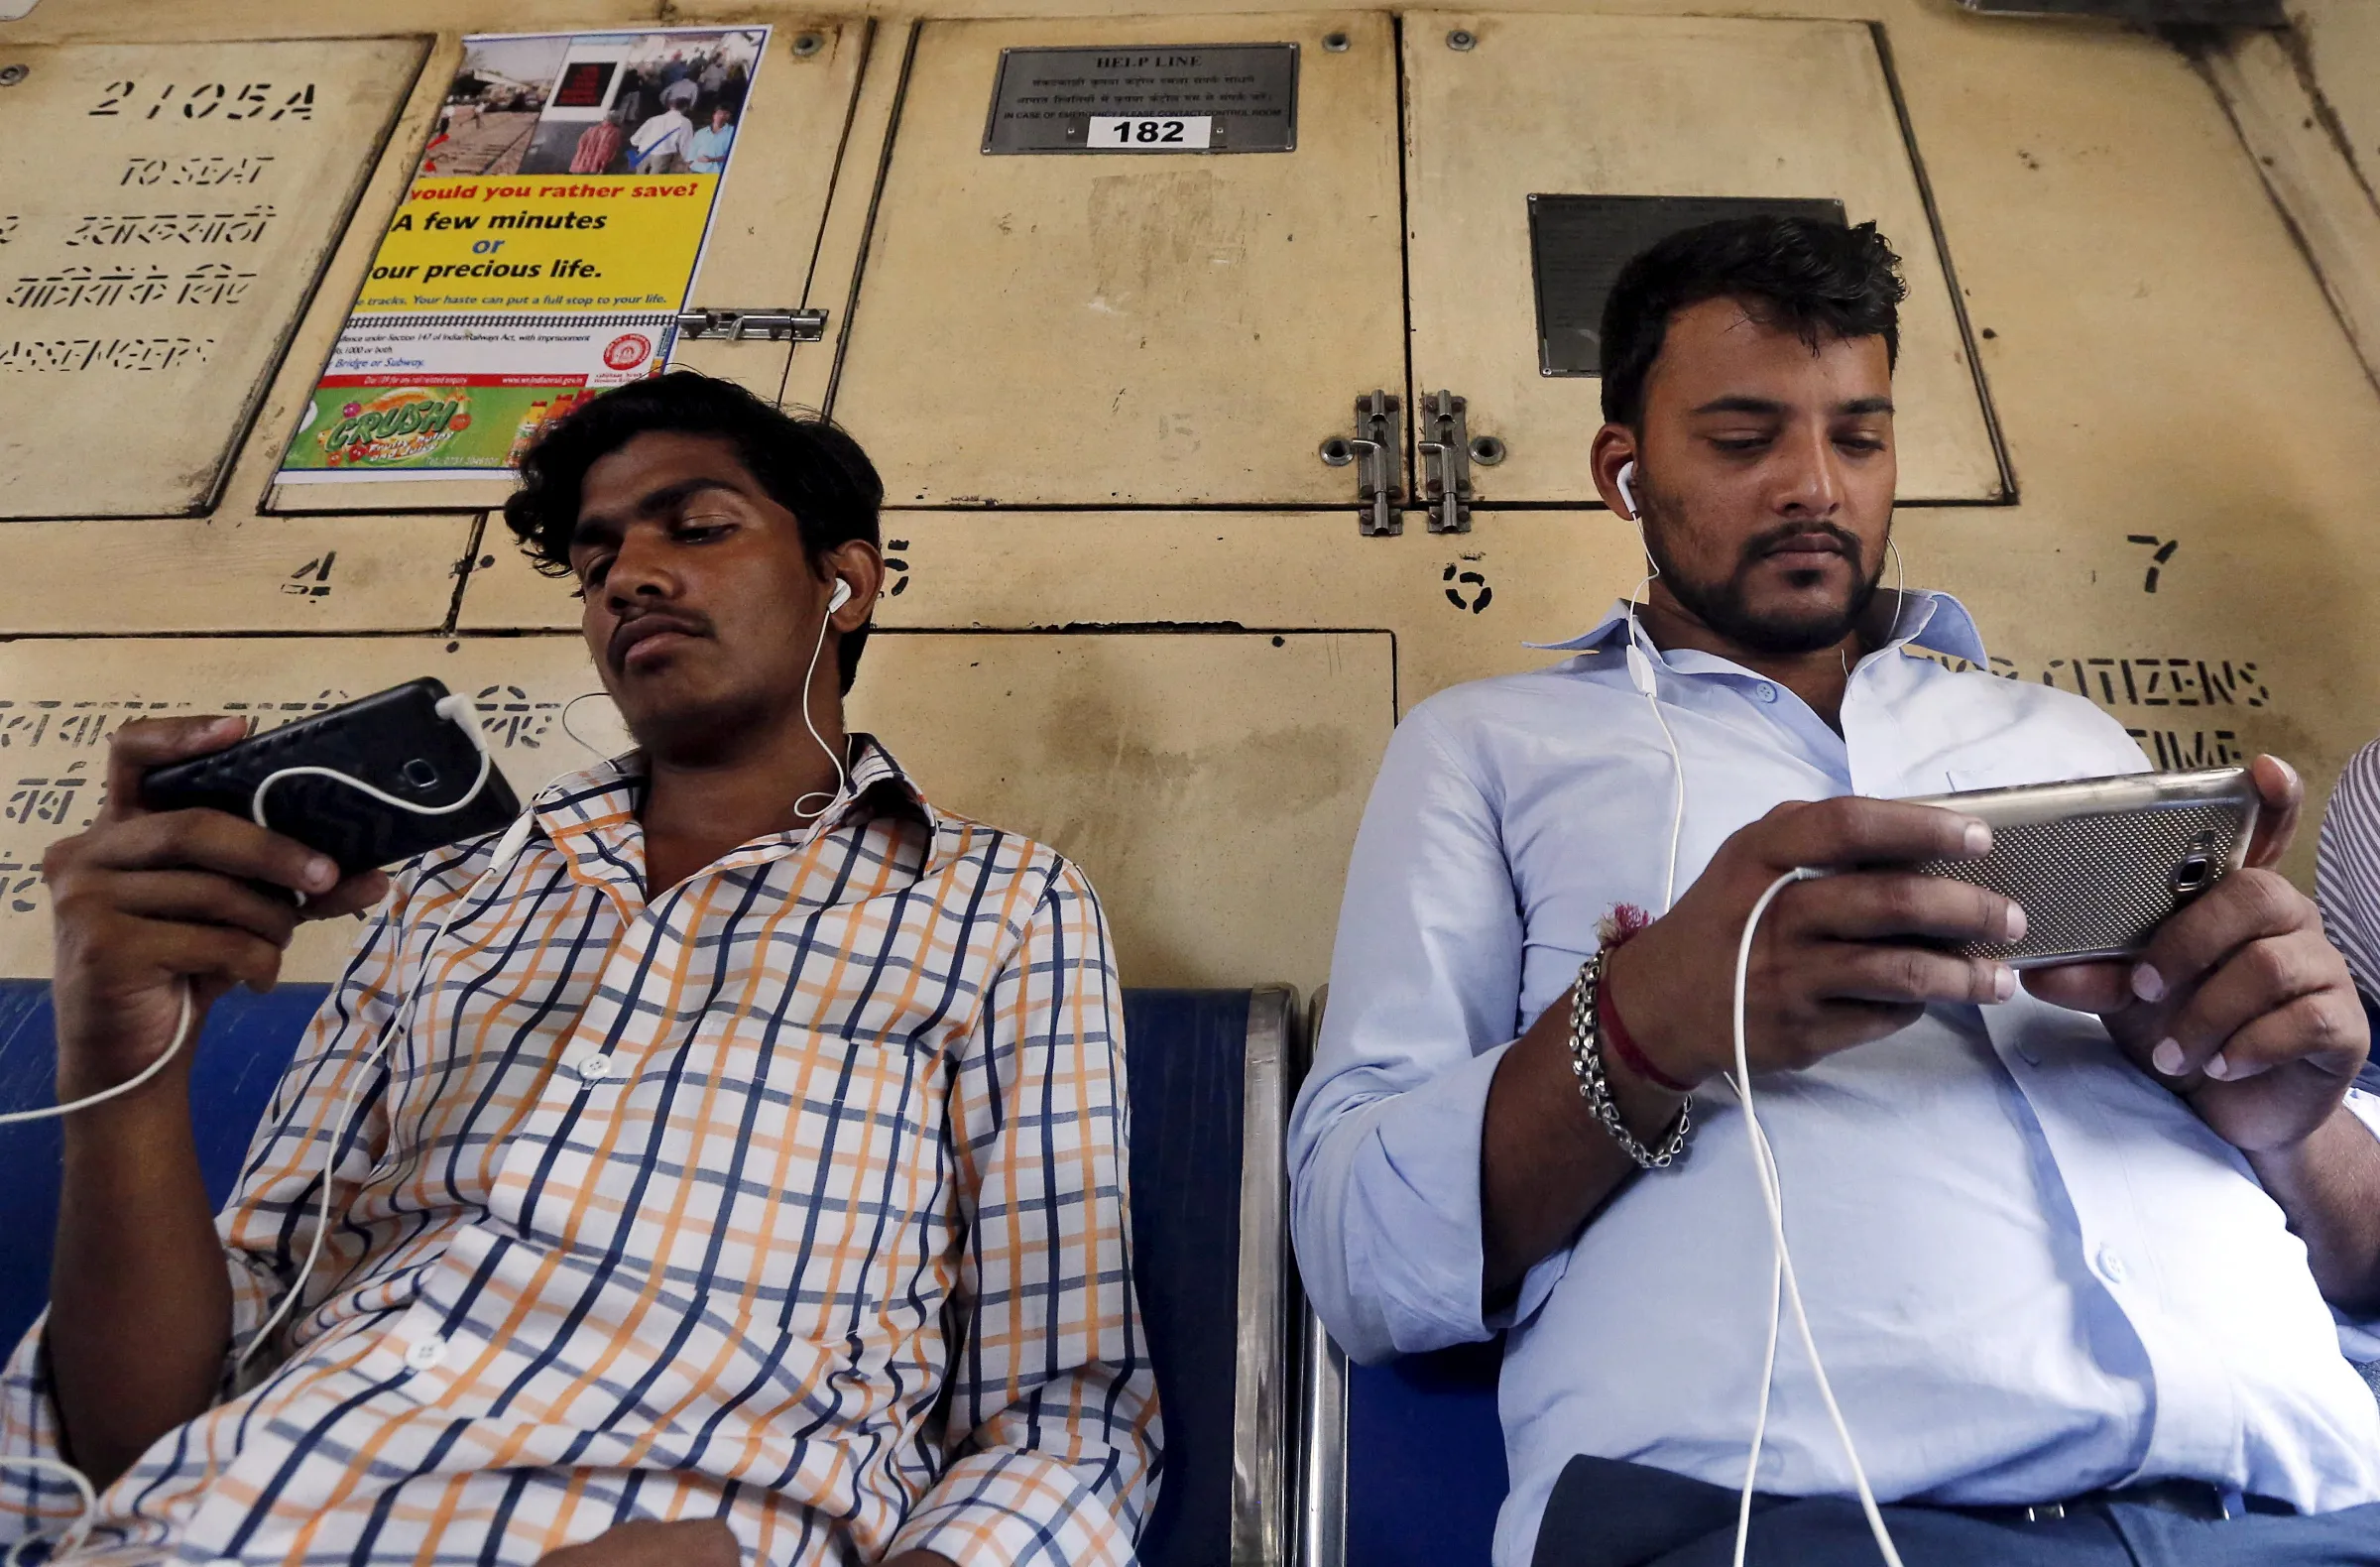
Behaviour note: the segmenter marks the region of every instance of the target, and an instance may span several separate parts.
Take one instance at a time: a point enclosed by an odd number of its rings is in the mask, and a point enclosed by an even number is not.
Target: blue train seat
[[[1269,986],[1252,991],[1126,991],[1125,996],[1132,1136],[1133,1242],[1149,1347],[1159,1386],[1165,1432],[1164,1478],[1139,1552],[1147,1567],[1227,1567],[1285,1563],[1289,1508],[1289,1287],[1281,1150],[1286,1063],[1296,1043],[1296,994]],[[210,1196],[219,1204],[229,1194],[254,1128],[327,987],[290,984],[262,998],[236,991],[214,1007],[198,1045],[192,1080],[195,1130]],[[60,1180],[60,1125],[54,1121],[0,1129],[0,1346],[13,1347],[45,1303]],[[0,1111],[54,1102],[54,1031],[47,984],[37,981],[0,981]]]

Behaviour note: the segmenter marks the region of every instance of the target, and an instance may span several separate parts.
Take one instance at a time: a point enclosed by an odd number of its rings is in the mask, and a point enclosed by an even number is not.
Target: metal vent
[[[2134,950],[2178,907],[2220,880],[2229,866],[2240,818],[2235,806],[2196,803],[2162,810],[2117,813],[1995,827],[1993,849],[1978,861],[1933,861],[1916,867],[1921,873],[1978,884],[2011,898],[2027,911],[2027,936],[2019,943],[1975,943],[1955,948],[1964,956],[2020,961],[2050,953],[2117,954]],[[2179,874],[2187,862],[2200,867],[2196,879]],[[2139,868],[2130,874],[2112,872],[2111,867]]]
[[[2108,18],[2149,27],[2184,25],[2248,28],[2279,28],[2288,25],[2282,0],[1959,0],[1964,7],[1979,14],[2005,16],[2060,16]]]

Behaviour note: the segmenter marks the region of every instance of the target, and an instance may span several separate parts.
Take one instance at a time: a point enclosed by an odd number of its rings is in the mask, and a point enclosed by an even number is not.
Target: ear
[[[1639,448],[1636,433],[1624,424],[1606,423],[1598,430],[1591,447],[1591,470],[1599,495],[1620,521],[1633,523],[1638,520],[1634,508],[1623,495],[1619,481],[1620,471],[1638,459]],[[1640,478],[1633,482],[1640,494],[1642,486]]]
[[[820,559],[820,567],[834,578],[827,606],[828,621],[838,633],[850,633],[870,623],[884,579],[883,555],[876,545],[855,540],[831,549]]]

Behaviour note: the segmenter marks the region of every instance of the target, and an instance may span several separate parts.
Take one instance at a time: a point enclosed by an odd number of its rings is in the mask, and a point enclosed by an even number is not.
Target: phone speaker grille
[[[2027,933],[2021,943],[1958,943],[1961,955],[2015,961],[2053,955],[2114,956],[2138,951],[2170,913],[2217,883],[2229,869],[2242,820],[2236,806],[2202,803],[1996,827],[1992,850],[1979,860],[1928,862],[1915,867],[1920,873],[1979,885],[2010,898],[2027,911]],[[2184,867],[2202,862],[2203,877],[2193,883]]]

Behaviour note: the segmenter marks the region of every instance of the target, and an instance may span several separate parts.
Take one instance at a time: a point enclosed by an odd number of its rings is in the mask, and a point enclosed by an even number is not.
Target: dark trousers
[[[2029,1523],[1911,1504],[1884,1506],[1881,1512],[1907,1567],[2380,1567],[2380,1503],[2323,1514],[2252,1514],[2221,1520],[2201,1520],[2151,1507],[2117,1502],[2076,1505],[2060,1519]],[[1533,1567],[1730,1567],[1738,1505],[1736,1492],[1646,1466],[1583,1456],[1568,1464],[1548,1501],[1538,1537]],[[1746,1567],[1837,1567],[1877,1562],[1877,1550],[1856,1498],[1782,1498],[1757,1495],[1750,1531]]]

